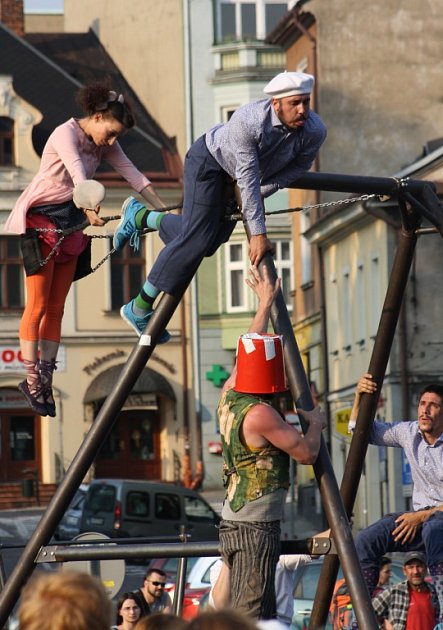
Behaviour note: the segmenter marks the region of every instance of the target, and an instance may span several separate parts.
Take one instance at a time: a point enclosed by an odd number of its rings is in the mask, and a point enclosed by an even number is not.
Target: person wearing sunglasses
[[[154,613],[172,613],[172,602],[169,594],[165,591],[166,581],[166,573],[159,569],[149,569],[146,574],[144,580],[143,585],[139,590],[142,600],[142,617]]]

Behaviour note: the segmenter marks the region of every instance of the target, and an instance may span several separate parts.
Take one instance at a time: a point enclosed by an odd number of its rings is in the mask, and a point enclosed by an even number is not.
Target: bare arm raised
[[[247,284],[257,296],[259,301],[256,313],[247,332],[250,333],[263,333],[267,332],[269,323],[270,311],[275,298],[280,288],[280,279],[277,279],[275,283],[271,281],[267,268],[265,266],[261,274],[257,266],[252,266],[249,271],[249,279],[245,279]],[[224,384],[223,391],[232,388],[235,382],[236,372],[236,367],[235,365],[232,374]]]

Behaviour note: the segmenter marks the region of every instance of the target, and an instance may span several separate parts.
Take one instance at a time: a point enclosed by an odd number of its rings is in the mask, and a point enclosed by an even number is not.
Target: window
[[[247,309],[246,286],[245,281],[246,267],[247,263],[246,256],[246,243],[228,243],[226,247],[227,257],[226,273],[227,287],[227,308],[228,312],[233,312]]]
[[[301,272],[301,286],[303,287],[309,285],[312,281],[312,252],[311,245],[304,235],[305,232],[309,229],[311,221],[310,216],[303,211],[300,216],[300,250]]]
[[[178,495],[172,494],[160,493],[155,494],[155,516],[160,519],[171,520],[176,520],[180,519],[181,514],[180,509],[180,500]]]
[[[185,513],[189,521],[198,522],[207,522],[214,523],[214,513],[210,506],[200,499],[194,497],[184,496],[184,507]]]
[[[96,511],[114,512],[116,494],[115,487],[111,485],[96,485],[90,487],[85,504],[85,509]]]
[[[241,3],[241,30],[242,40],[256,40],[256,33],[257,29],[256,24],[256,9],[255,4],[247,4]]]
[[[23,263],[20,248],[20,242],[19,237],[11,236],[0,236],[0,310],[15,309],[20,309],[24,307]]]
[[[364,267],[363,262],[359,262],[357,268],[357,283],[356,287],[357,303],[357,335],[356,343],[362,348],[364,347],[366,334],[366,312],[365,289],[365,284]]]
[[[10,451],[12,461],[29,461],[35,459],[35,436],[34,417],[28,416],[12,416],[10,426]]]
[[[0,166],[11,166],[15,164],[14,157],[14,121],[7,117],[0,116]]]
[[[201,579],[201,583],[206,585],[211,586],[211,572],[212,568],[214,565],[218,560],[214,558],[213,562],[212,563],[207,569]]]
[[[239,106],[226,106],[221,109],[221,121],[224,122],[228,122],[238,107]]]
[[[266,3],[265,8],[265,28],[267,34],[271,32],[287,12],[288,10],[288,3],[282,3],[272,4]]]
[[[266,35],[275,27],[287,12],[293,1],[285,2],[276,2],[276,0],[217,0],[217,43],[264,40]]]
[[[226,308],[227,312],[239,312],[248,310],[252,307],[253,299],[247,299],[250,292],[245,282],[249,267],[249,260],[246,248],[248,243],[229,243],[225,246],[226,256]],[[292,242],[289,240],[283,240],[277,241],[270,237],[275,246],[274,262],[277,274],[281,278],[282,290],[283,294],[288,310],[293,308],[293,298],[292,293],[294,290]]]
[[[236,8],[234,4],[221,3],[221,42],[231,41],[235,41],[236,37],[236,14],[235,16]]]
[[[149,515],[149,497],[148,493],[144,492],[136,491],[130,491],[127,496],[126,507],[126,512],[128,516],[134,516],[145,517]]]
[[[136,251],[130,247],[126,247],[119,251],[114,253],[111,258],[111,310],[118,310],[122,305],[130,301],[134,294],[138,294],[145,280],[145,270],[144,245],[142,240],[140,251]]]
[[[293,265],[292,242],[288,240],[286,241],[276,241],[275,244],[276,248],[274,256],[274,261],[278,277],[282,278],[281,279],[283,296],[288,310],[292,310],[293,306],[293,301],[292,292],[294,291],[293,270]]]
[[[351,293],[350,282],[351,282],[349,269],[347,267],[342,270],[343,278],[343,294],[342,301],[343,315],[342,319],[343,325],[343,349],[346,353],[350,353],[352,348],[352,328],[351,307]]]
[[[337,278],[335,272],[331,272],[329,280],[330,284],[329,289],[329,293],[327,303],[329,307],[328,330],[328,335],[330,346],[330,353],[332,357],[337,357],[339,353],[339,342],[338,335],[340,330],[339,321],[340,323],[338,293]]]
[[[370,302],[371,300],[370,309],[371,307],[370,316],[371,320],[370,322],[371,338],[375,338],[377,332],[381,314],[380,280],[379,258],[377,253],[373,253],[371,257],[370,282],[371,283],[370,290]]]

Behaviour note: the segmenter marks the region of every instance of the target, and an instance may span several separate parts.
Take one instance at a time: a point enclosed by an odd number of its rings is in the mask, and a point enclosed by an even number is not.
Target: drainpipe
[[[293,21],[296,26],[311,43],[312,53],[313,74],[315,78],[314,87],[314,98],[315,110],[318,114],[320,110],[319,105],[318,76],[318,70],[317,41],[314,36],[304,25],[300,17],[300,6],[295,6],[293,10]],[[314,161],[314,167],[316,171],[320,170],[318,153]],[[320,192],[317,188],[315,191],[315,203],[319,203],[320,197]]]
[[[185,451],[183,465],[183,484],[194,489],[199,489],[203,479],[202,438],[201,422],[200,369],[200,364],[198,296],[197,278],[195,276],[191,283],[191,336],[194,388],[195,396],[194,400],[195,412],[195,437],[196,459],[196,475],[192,476],[189,435],[189,406],[186,353],[185,357],[186,383],[184,381],[184,400],[186,421],[185,432]],[[194,140],[193,108],[192,71],[191,0],[183,0],[184,36],[185,97],[186,103],[186,117],[187,143],[189,147]],[[184,316],[182,322],[182,336],[186,347],[186,337],[184,333],[186,324]]]
[[[329,379],[328,346],[326,322],[326,309],[323,252],[321,246],[316,246],[318,264],[319,292],[319,300],[322,353],[324,384],[323,404],[328,424],[327,430],[328,440],[327,447],[330,448],[330,438],[331,432],[328,396],[329,392]],[[295,6],[293,10],[293,20],[295,25],[311,43],[313,72],[315,78],[314,89],[314,103],[316,112],[319,113],[318,65],[317,44],[316,38],[304,25],[300,17],[300,12],[301,6]],[[320,165],[319,154],[317,153],[314,163],[314,167],[316,171],[320,171]],[[315,189],[315,203],[319,204],[321,197],[320,189]]]

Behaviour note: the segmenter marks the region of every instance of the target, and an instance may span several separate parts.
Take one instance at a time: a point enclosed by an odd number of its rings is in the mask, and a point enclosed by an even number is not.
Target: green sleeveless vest
[[[240,438],[241,427],[246,414],[255,404],[269,404],[260,398],[229,389],[222,395],[218,408],[219,425],[220,429],[224,462],[223,470],[224,484],[227,489],[227,498],[232,511],[237,512],[247,503],[279,489],[287,489],[289,485],[289,456],[284,452],[271,445],[264,447],[259,450],[251,450],[243,444]]]

